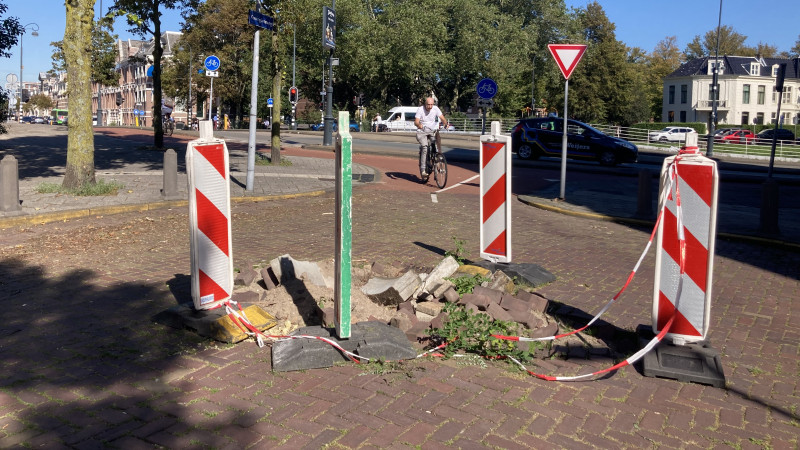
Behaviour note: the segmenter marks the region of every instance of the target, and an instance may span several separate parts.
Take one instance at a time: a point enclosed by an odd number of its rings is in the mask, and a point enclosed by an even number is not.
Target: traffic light
[[[298,91],[297,87],[293,86],[289,89],[289,100],[292,105],[295,105],[298,101]]]

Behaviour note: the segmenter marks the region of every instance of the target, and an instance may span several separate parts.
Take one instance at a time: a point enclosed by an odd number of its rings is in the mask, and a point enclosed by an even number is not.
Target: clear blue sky
[[[668,2],[651,0],[599,0],[610,20],[616,25],[617,38],[629,46],[639,46],[650,53],[659,41],[668,36],[677,36],[678,47],[682,50],[697,34],[701,35],[717,26],[720,4],[718,0],[673,0]],[[760,41],[777,46],[778,50],[789,50],[798,39],[800,13],[797,8],[797,0],[764,0],[755,2],[742,0],[723,0],[722,24],[731,26],[739,33],[748,36],[747,45],[754,46]],[[54,0],[3,0],[9,8],[5,16],[17,16],[23,25],[33,22],[39,25],[39,36],[33,37],[29,28],[23,39],[24,77],[26,81],[35,81],[39,72],[45,72],[51,68],[52,41],[62,40],[65,26],[65,10],[62,2]],[[0,58],[0,75],[4,84],[7,73],[20,74],[20,50],[18,45],[11,49],[12,58]],[[164,30],[179,31],[180,17],[176,12],[168,12],[165,16]],[[125,31],[126,25],[120,19],[115,29],[121,38],[136,38]],[[565,0],[568,6],[581,7],[587,4],[589,0]],[[112,0],[104,0],[103,5],[106,10],[112,4]],[[95,6],[97,16],[100,7],[99,0]]]

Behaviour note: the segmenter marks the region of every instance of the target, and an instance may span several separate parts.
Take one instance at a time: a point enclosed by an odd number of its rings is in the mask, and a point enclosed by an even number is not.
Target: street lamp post
[[[720,0],[718,24],[716,40],[714,68],[712,78],[712,110],[710,128],[707,145],[707,151],[706,156],[710,158],[713,154],[714,136],[717,118],[717,111],[719,100],[719,87],[718,83],[719,61],[718,57],[719,47],[719,36],[721,24],[722,4],[722,0]]]
[[[38,32],[39,28],[38,24],[34,23],[28,23],[22,27],[22,30],[20,36],[20,76],[19,83],[20,81],[19,94],[19,100],[17,104],[17,117],[19,122],[22,122],[21,111],[22,111],[21,106],[23,94],[23,89],[24,85],[23,78],[23,37],[29,26],[33,30],[31,34],[35,37],[38,36]]]

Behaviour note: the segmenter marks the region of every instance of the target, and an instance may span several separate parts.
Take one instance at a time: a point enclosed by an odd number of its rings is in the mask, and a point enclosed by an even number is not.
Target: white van
[[[390,109],[386,116],[381,119],[377,124],[377,131],[415,131],[416,129],[414,124],[415,116],[418,107],[408,106],[401,106]]]

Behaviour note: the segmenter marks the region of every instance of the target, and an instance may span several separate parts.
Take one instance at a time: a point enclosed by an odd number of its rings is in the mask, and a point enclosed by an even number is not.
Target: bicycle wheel
[[[437,153],[435,157],[434,165],[433,170],[434,178],[438,187],[441,189],[444,188],[447,182],[447,164],[445,156],[441,153]]]
[[[173,131],[173,130],[170,124],[169,123],[165,123],[163,127],[163,134],[166,136],[171,136]]]

